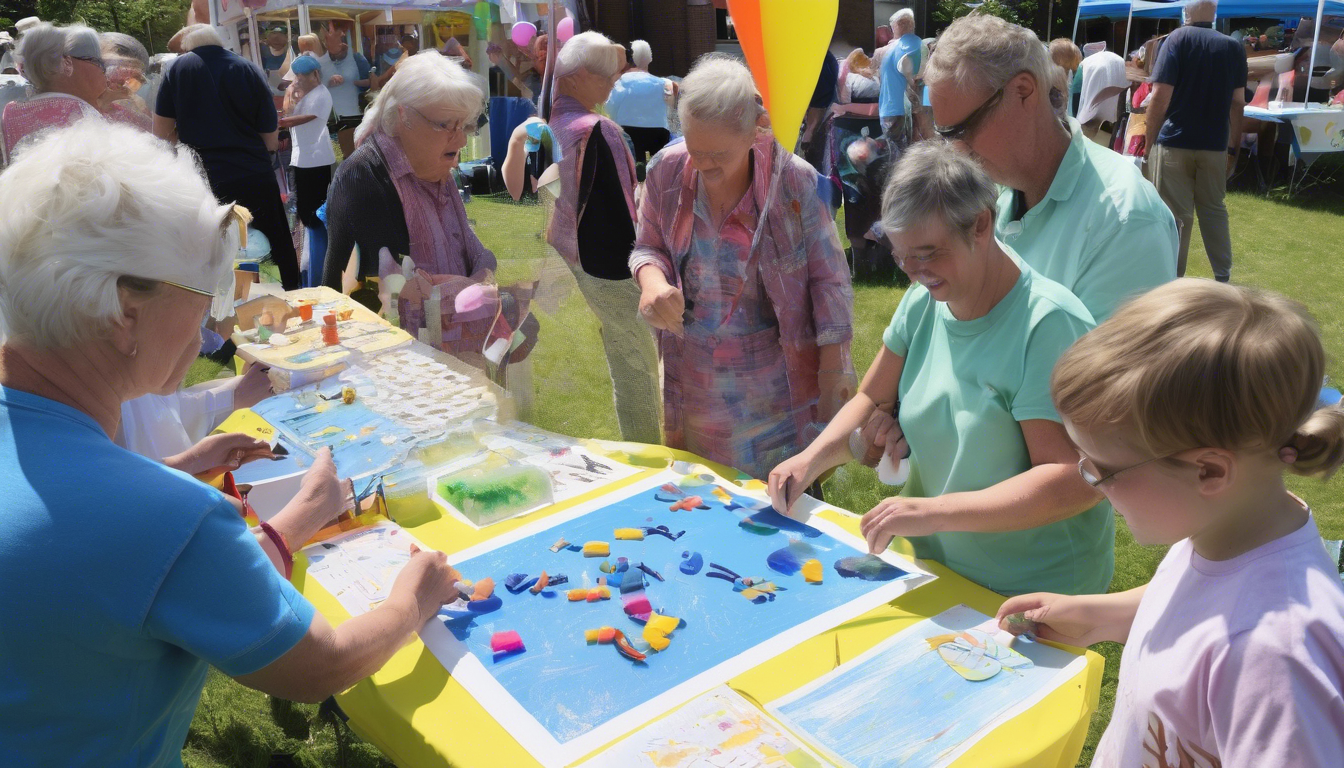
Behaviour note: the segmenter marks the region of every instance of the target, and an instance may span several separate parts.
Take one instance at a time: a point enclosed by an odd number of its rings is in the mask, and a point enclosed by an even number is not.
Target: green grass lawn
[[[1330,361],[1328,369],[1335,381],[1344,380],[1344,308],[1341,304],[1341,250],[1335,237],[1344,236],[1344,214],[1337,195],[1313,204],[1295,205],[1235,192],[1228,199],[1235,248],[1233,282],[1273,289],[1306,303],[1320,323]],[[274,765],[334,766],[342,749],[350,766],[390,766],[372,747],[352,738],[336,739],[336,731],[319,716],[317,707],[279,703],[212,672],[183,756],[188,766],[199,768],[262,768],[272,764],[272,755],[284,755]],[[597,325],[580,296],[571,292],[553,316],[542,316],[542,339],[534,354],[537,395],[534,422],[546,429],[581,437],[619,438]],[[467,207],[482,240],[500,257],[502,281],[524,277],[536,268],[531,261],[541,255],[540,208],[499,199],[476,199]],[[853,355],[861,375],[874,358],[884,329],[903,292],[894,286],[857,285]],[[1161,558],[1165,548],[1138,546],[1122,520],[1117,521],[1115,592],[1146,584]],[[828,501],[859,513],[868,510],[886,494],[872,470],[852,465],[841,468],[824,486]],[[1312,505],[1324,536],[1344,539],[1344,478],[1328,482],[1290,478],[1290,487]],[[1107,657],[1103,691],[1080,765],[1088,765],[1096,743],[1109,718],[1115,691],[1121,646],[1102,643],[1093,649]],[[1208,262],[1196,232],[1189,260],[1191,275],[1210,277]],[[191,381],[216,376],[218,368],[202,361],[192,370]]]

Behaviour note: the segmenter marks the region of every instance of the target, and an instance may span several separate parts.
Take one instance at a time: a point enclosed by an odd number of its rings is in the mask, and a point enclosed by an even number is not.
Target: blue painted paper
[[[910,627],[817,682],[769,705],[767,709],[818,746],[856,768],[883,766],[926,768],[943,765],[1012,708],[1060,684],[1060,671],[1080,657],[1042,644],[1015,644],[1015,649],[1035,663],[1025,669],[1005,669],[987,680],[972,682],[959,675],[933,649],[927,639],[970,629],[991,618],[962,605]]]
[[[864,553],[814,528],[795,524],[769,535],[745,530],[738,524],[753,508],[726,509],[725,499],[706,485],[687,489],[680,496],[699,495],[708,509],[672,512],[669,507],[677,497],[664,487],[639,491],[598,509],[453,565],[469,580],[491,577],[501,584],[513,573],[566,572],[570,577],[569,588],[595,586],[599,577],[607,577],[613,598],[596,602],[568,602],[562,587],[551,600],[541,595],[500,593],[502,609],[469,622],[453,622],[446,625],[510,695],[562,744],[787,630],[878,589],[884,584],[840,577],[832,571],[822,585],[807,585],[801,574],[785,575],[769,570],[767,556],[802,537],[827,562]],[[683,619],[684,625],[672,632],[670,647],[637,664],[621,656],[612,645],[586,644],[583,632],[609,625],[637,640],[644,627],[624,613],[620,587],[623,574],[603,574],[598,567],[605,559],[590,559],[568,549],[552,552],[550,546],[560,537],[570,542],[609,541],[612,559],[626,557],[634,574],[640,562],[666,579],[647,578],[646,595],[657,613]],[[753,603],[729,581],[681,571],[682,553],[689,550],[742,576],[775,583],[774,600]],[[517,630],[528,651],[497,662],[489,644],[494,632]],[[614,540],[615,528],[659,526],[687,533],[676,541],[652,535],[642,541]]]
[[[371,410],[359,401],[346,405],[339,400],[342,384],[338,383],[317,386],[316,392],[332,399],[309,405],[315,399],[310,388],[271,396],[251,409],[311,456],[325,447],[330,448],[339,477],[357,478],[384,471],[404,459],[415,437],[411,430],[382,415]],[[393,438],[390,446],[383,441],[387,437]]]

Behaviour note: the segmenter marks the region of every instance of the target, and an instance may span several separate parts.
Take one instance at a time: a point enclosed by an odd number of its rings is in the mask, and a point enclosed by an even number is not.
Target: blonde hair
[[[1071,73],[1079,68],[1083,57],[1081,51],[1075,43],[1068,38],[1056,38],[1049,43],[1049,50],[1052,61],[1067,72]]]
[[[1290,470],[1298,474],[1330,476],[1344,461],[1344,410],[1336,406],[1317,409],[1326,360],[1315,323],[1302,305],[1278,294],[1203,280],[1181,279],[1157,288],[1123,305],[1112,317],[1075,343],[1059,360],[1052,375],[1053,396],[1058,412],[1079,428],[1115,427],[1132,431],[1138,447],[1158,457],[1192,448],[1213,447],[1229,450],[1294,449],[1298,457]]]

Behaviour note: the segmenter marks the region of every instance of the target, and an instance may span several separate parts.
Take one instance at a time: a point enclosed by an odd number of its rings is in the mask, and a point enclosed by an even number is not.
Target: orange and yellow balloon
[[[793,149],[809,101],[817,83],[824,55],[835,29],[839,0],[728,0],[728,6],[740,44],[770,117],[775,136],[785,148]]]

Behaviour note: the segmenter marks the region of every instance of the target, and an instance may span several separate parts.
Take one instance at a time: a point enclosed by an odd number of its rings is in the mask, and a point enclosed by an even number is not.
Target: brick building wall
[[[626,45],[635,38],[648,41],[653,52],[652,73],[661,76],[684,76],[697,57],[715,49],[715,12],[712,3],[689,5],[686,0],[587,0],[596,29],[616,41]]]

